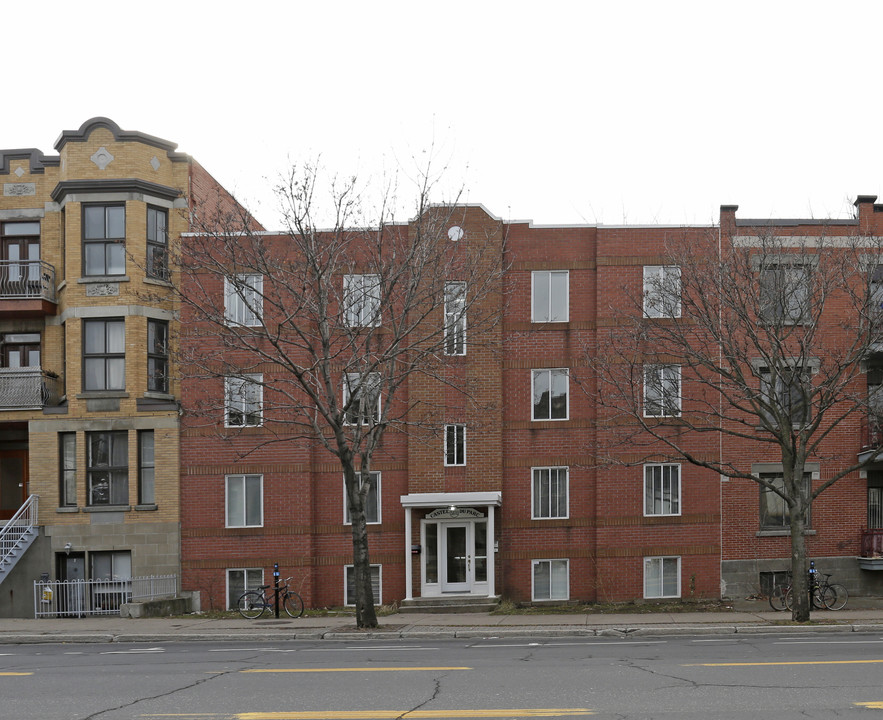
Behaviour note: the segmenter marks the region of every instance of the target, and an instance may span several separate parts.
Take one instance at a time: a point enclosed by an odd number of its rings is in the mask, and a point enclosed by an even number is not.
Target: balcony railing
[[[861,540],[861,557],[866,558],[883,558],[883,529],[868,529],[862,531]]]
[[[34,409],[58,405],[62,395],[62,384],[60,378],[54,374],[33,366],[33,368],[0,368],[0,411],[9,410]]]
[[[31,261],[18,261],[2,260],[0,264],[0,299],[42,299],[53,303],[57,302],[55,270],[53,266],[45,262],[37,260]]]

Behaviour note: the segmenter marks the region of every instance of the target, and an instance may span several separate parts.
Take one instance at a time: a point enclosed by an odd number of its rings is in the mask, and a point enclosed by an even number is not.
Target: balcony
[[[868,529],[862,531],[860,556],[858,559],[859,565],[862,569],[871,570],[883,570],[883,529]]]
[[[58,405],[63,394],[61,381],[58,375],[35,368],[0,368],[0,411],[23,410],[27,409],[36,410],[45,407]]]
[[[0,317],[42,317],[48,315],[55,315],[57,311],[56,274],[53,266],[42,261],[16,261],[2,260],[0,264]]]

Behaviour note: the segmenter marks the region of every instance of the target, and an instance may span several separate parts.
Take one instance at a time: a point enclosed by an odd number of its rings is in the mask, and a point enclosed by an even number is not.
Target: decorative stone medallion
[[[114,159],[114,157],[103,145],[91,156],[91,160],[100,170],[104,170]]]
[[[119,296],[119,283],[94,283],[86,286],[86,294],[88,297]]]

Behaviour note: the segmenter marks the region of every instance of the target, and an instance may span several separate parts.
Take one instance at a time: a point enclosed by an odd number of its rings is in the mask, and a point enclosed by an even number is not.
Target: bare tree
[[[812,502],[838,480],[876,461],[881,450],[879,434],[869,433],[863,453],[838,443],[831,434],[842,422],[863,429],[867,418],[876,416],[879,397],[867,368],[881,347],[881,286],[870,281],[883,260],[876,237],[842,237],[843,226],[819,227],[817,236],[784,237],[773,228],[752,227],[751,235],[717,231],[672,238],[665,249],[663,263],[645,272],[643,293],[630,289],[630,307],[616,311],[611,333],[599,341],[592,363],[610,440],[606,462],[621,462],[623,447],[645,459],[671,458],[759,484],[790,532],[794,620],[806,621],[810,612],[807,577],[806,533]],[[748,457],[782,465],[780,473],[760,473],[745,463]],[[826,475],[814,482],[807,463],[825,462]]]
[[[265,431],[262,443],[289,442],[299,439],[319,444],[338,460],[344,476],[346,503],[351,521],[357,626],[377,626],[371,582],[365,499],[372,490],[372,461],[389,429],[416,435],[436,432],[444,421],[443,400],[408,392],[409,380],[421,375],[471,399],[471,388],[447,369],[465,350],[467,319],[471,352],[500,321],[504,246],[502,226],[487,234],[463,232],[463,205],[429,203],[434,184],[430,172],[419,175],[410,222],[396,223],[394,215],[395,188],[386,188],[372,218],[366,214],[365,190],[356,177],[324,183],[318,166],[293,169],[276,190],[286,227],[280,235],[256,231],[248,216],[206,207],[196,219],[201,231],[185,239],[181,259],[181,301],[187,337],[182,346],[182,369],[192,375],[226,380],[227,426],[261,424]],[[216,423],[220,410],[217,399],[205,397],[190,408],[194,415]],[[321,230],[316,226],[330,217],[330,227]]]

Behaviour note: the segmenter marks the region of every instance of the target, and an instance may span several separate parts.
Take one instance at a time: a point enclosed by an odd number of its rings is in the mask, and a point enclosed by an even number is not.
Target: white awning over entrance
[[[400,496],[402,506],[406,508],[421,508],[451,506],[492,506],[499,507],[501,503],[501,492],[497,491],[487,492],[434,493],[416,493]]]

